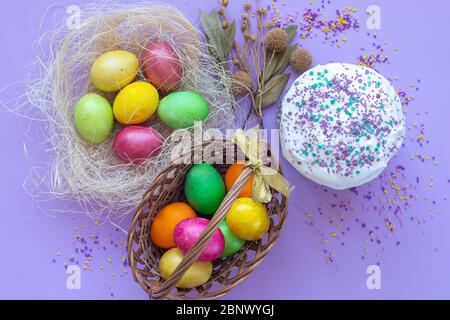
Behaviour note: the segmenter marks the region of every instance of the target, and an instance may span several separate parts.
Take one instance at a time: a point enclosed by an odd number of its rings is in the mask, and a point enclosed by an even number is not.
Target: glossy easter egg
[[[140,124],[148,120],[155,112],[158,106],[159,100],[159,96],[158,92],[154,86],[145,82],[135,82],[130,84],[121,90],[114,101],[113,108],[114,115],[117,121],[125,125],[134,124]]]
[[[177,90],[180,86],[182,74],[182,69],[179,57],[170,45],[166,43],[156,42],[152,42],[147,45],[141,56],[141,62],[143,69],[143,73],[147,80],[154,85],[157,89],[167,93]]]
[[[244,167],[244,165],[240,163],[235,163],[230,166],[227,170],[225,177],[225,182],[227,190],[228,191],[230,191],[232,187],[239,177]],[[253,191],[253,174],[249,179],[244,186],[244,187],[239,195],[239,197],[252,197]]]
[[[207,117],[209,112],[208,103],[202,95],[191,91],[179,91],[170,94],[162,99],[159,106],[158,111],[159,116],[165,124],[174,129],[188,128],[194,126],[196,121],[204,121]]]
[[[210,221],[203,218],[189,218],[182,221],[175,226],[174,236],[177,247],[181,249],[185,254],[194,245],[208,225]],[[203,250],[197,261],[212,261],[220,257],[224,249],[225,241],[224,237],[221,231],[218,229]]]
[[[122,129],[117,133],[113,143],[113,149],[118,158],[127,163],[140,164],[146,160],[155,157],[160,153],[164,140],[160,133],[156,130],[150,127],[142,126],[130,126]]]
[[[225,245],[221,258],[230,256],[239,251],[240,251],[245,243],[245,241],[238,238],[234,235],[228,226],[226,221],[224,219],[220,225],[219,227],[224,237],[225,241]]]
[[[87,141],[93,144],[102,144],[109,136],[113,129],[114,123],[114,119],[111,106],[107,100],[99,94],[94,93],[90,93],[83,96],[78,102],[75,107],[74,114],[74,120],[75,126],[79,134]]]
[[[96,59],[91,67],[90,73],[91,79],[96,88],[103,91],[110,92],[118,91],[133,81],[135,78],[139,69],[139,62],[137,56],[131,52],[120,50],[113,50],[115,51],[110,51],[102,55]]]
[[[210,278],[213,270],[211,262],[202,262],[196,261],[184,274],[176,285],[177,288],[189,289],[197,287],[202,285],[207,282]],[[163,279],[167,279],[176,269],[183,259],[184,255],[182,251],[178,248],[172,248],[163,254],[161,258],[159,263],[159,267],[160,273]]]
[[[205,215],[210,215],[214,214],[220,205],[226,193],[226,190],[224,182],[219,172],[210,164],[196,164],[187,173],[184,186],[186,198],[189,204],[198,212]]]
[[[226,217],[227,224],[235,236],[242,240],[247,240],[249,241],[261,239],[268,231],[270,226],[270,220],[266,208],[261,204],[254,201],[250,198],[240,198],[235,201]]]
[[[162,208],[155,217],[151,225],[150,232],[151,239],[153,243],[157,246],[161,248],[167,249],[172,248],[176,246],[174,235],[175,228],[177,224],[186,219],[195,217],[197,216],[194,210],[188,204],[181,202],[174,202]]]

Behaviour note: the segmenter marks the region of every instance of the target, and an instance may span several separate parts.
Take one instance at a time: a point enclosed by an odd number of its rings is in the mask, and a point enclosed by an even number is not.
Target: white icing
[[[301,75],[287,93],[282,102],[280,126],[282,151],[284,156],[302,175],[315,182],[339,190],[359,186],[377,177],[386,167],[389,161],[401,147],[405,133],[405,121],[400,99],[391,84],[382,76],[371,69],[349,64],[334,63],[323,66],[319,65]]]

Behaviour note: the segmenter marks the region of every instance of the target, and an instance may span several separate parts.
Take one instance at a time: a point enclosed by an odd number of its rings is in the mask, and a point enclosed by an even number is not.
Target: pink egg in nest
[[[174,232],[175,241],[178,247],[185,253],[196,243],[202,233],[207,227],[210,221],[203,218],[193,217],[195,218],[189,218],[178,223]],[[217,230],[202,252],[197,261],[212,261],[218,259],[221,255],[224,249],[225,243],[224,237],[219,228]]]
[[[119,159],[126,163],[140,164],[146,160],[155,157],[160,153],[164,140],[164,139],[158,131],[150,127],[142,126],[128,126],[119,131],[113,143],[113,148],[114,152]]]
[[[154,42],[150,42],[143,51],[141,58],[141,63],[143,67],[143,72],[148,81],[158,89],[166,93],[172,92],[176,90],[180,87],[182,75],[182,67],[178,56],[171,46],[166,43]]]

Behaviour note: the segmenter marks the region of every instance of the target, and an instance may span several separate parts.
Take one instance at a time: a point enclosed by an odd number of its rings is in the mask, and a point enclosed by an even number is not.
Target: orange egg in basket
[[[225,182],[227,190],[228,191],[229,191],[238,178],[243,169],[245,164],[238,162],[230,166],[227,170],[225,177]],[[242,191],[239,196],[240,197],[250,197],[251,199],[253,192],[253,176],[251,176],[245,185]]]
[[[152,223],[150,230],[150,234],[152,242],[157,246],[164,249],[168,249],[176,247],[176,244],[174,238],[174,230],[177,224],[182,221],[188,218],[197,217],[197,215],[193,208],[187,204],[183,202],[174,202],[164,207],[163,207],[155,217]]]

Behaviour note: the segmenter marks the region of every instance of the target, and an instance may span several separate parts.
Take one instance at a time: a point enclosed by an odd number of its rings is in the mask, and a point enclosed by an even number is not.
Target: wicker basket
[[[164,280],[160,275],[158,266],[160,258],[164,251],[155,246],[151,241],[149,233],[151,224],[154,217],[162,207],[172,202],[185,200],[183,189],[184,180],[187,173],[193,164],[187,164],[182,160],[186,156],[192,156],[200,151],[205,156],[217,147],[216,143],[220,143],[219,149],[223,147],[223,163],[226,163],[225,158],[226,150],[231,151],[236,161],[238,154],[238,148],[228,137],[221,141],[205,141],[200,145],[191,149],[190,153],[169,165],[155,180],[150,189],[146,192],[133,220],[128,236],[128,253],[130,264],[134,278],[147,293],[150,299],[169,299],[173,300],[196,299],[215,299],[224,295],[247,277],[263,260],[279,236],[286,220],[287,214],[287,199],[272,189],[273,196],[272,201],[266,205],[271,221],[269,232],[260,240],[246,243],[242,249],[232,256],[213,262],[213,274],[209,281],[202,286],[192,289],[176,289],[175,285],[186,271],[197,259],[201,252],[224,218],[246,182],[252,173],[252,169],[245,168],[241,175],[227,195],[201,237],[186,255],[175,271],[168,279]],[[229,165],[213,163],[217,170],[224,174]],[[207,162],[212,163],[207,159],[203,159]],[[280,166],[278,171],[282,174]],[[211,156],[215,158],[214,152]]]

